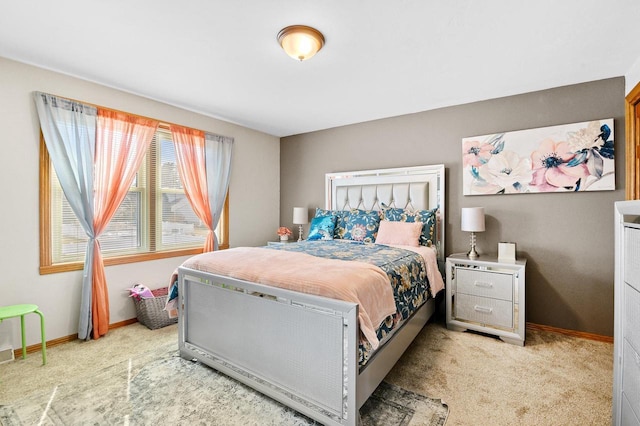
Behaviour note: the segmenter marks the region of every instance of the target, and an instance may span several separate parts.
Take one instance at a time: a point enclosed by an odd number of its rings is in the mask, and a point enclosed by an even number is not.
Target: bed
[[[360,321],[366,305],[357,302],[290,290],[286,285],[281,287],[256,283],[237,274],[212,273],[187,260],[178,270],[179,351],[182,357],[197,360],[326,425],[356,425],[359,421],[359,409],[384,378],[435,311],[435,299],[429,297],[380,340],[363,338],[365,326],[360,330]],[[445,170],[443,165],[425,166],[326,174],[326,202],[323,210],[331,212],[390,209],[414,211],[433,210],[435,217],[433,239],[430,243],[440,279],[444,264]],[[249,254],[261,250],[271,256],[280,256],[279,252],[292,251],[294,255],[306,256],[293,247],[304,243],[286,244],[287,250],[275,250],[268,248],[247,248]],[[288,270],[285,281],[305,280]]]

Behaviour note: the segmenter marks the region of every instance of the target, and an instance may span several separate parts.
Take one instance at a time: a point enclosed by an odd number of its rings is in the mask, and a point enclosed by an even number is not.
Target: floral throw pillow
[[[311,241],[316,240],[334,240],[334,232],[336,217],[335,215],[327,215],[329,216],[315,217],[313,218],[310,225],[310,230],[307,239]]]
[[[423,210],[411,211],[399,208],[391,208],[383,206],[382,214],[384,220],[406,222],[419,222],[424,223],[420,237],[420,245],[427,246],[431,246],[434,242],[436,238],[436,212],[439,207],[429,210]]]
[[[345,219],[344,233],[343,238],[355,241],[370,243],[374,243],[377,234],[380,221],[380,215],[378,211],[353,209],[349,212]]]
[[[334,239],[343,239],[345,234],[345,224],[346,218],[349,213],[348,211],[336,210],[329,210],[318,208],[317,207],[315,217],[335,216]]]

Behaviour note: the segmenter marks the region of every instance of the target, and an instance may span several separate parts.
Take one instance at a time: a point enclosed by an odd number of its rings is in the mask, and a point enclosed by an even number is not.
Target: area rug
[[[318,423],[232,379],[200,363],[182,359],[173,345],[145,358],[116,364],[85,380],[63,384],[36,395],[29,396],[11,405],[0,407],[0,423],[4,426],[27,425],[74,425],[78,424],[111,425],[193,424],[210,425],[317,425]],[[362,425],[444,426],[448,412],[447,406],[441,402],[383,382],[361,409]]]

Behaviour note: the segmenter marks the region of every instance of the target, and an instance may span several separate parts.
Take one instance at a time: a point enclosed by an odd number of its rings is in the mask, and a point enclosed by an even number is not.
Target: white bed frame
[[[435,299],[430,299],[393,334],[391,338],[378,348],[361,370],[358,365],[358,306],[353,303],[290,291],[179,267],[179,347],[181,356],[188,359],[197,359],[272,398],[326,425],[356,425],[359,421],[359,409],[384,378],[435,311]],[[379,209],[382,205],[420,209],[439,207],[437,215],[437,244],[439,263],[444,263],[444,244],[445,170],[443,165],[326,174],[326,208],[337,210],[352,208]]]

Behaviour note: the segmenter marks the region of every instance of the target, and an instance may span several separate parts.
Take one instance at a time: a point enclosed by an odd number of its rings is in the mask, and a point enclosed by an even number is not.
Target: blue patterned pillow
[[[344,237],[342,238],[356,241],[360,241],[368,243],[373,243],[377,234],[380,221],[380,215],[378,211],[353,209],[349,212],[345,219]]]
[[[407,222],[423,222],[423,228],[420,237],[420,245],[427,246],[431,246],[434,242],[436,238],[436,213],[439,207],[429,210],[425,210],[411,211],[399,208],[391,208],[383,206],[382,215],[383,213],[383,220]]]
[[[315,217],[335,216],[334,239],[343,239],[345,234],[345,222],[349,212],[340,210],[329,210],[318,208],[317,207]]]
[[[328,216],[317,217],[313,218],[310,225],[309,236],[308,234],[307,240],[334,240],[334,232],[336,217],[335,215],[326,215]]]

